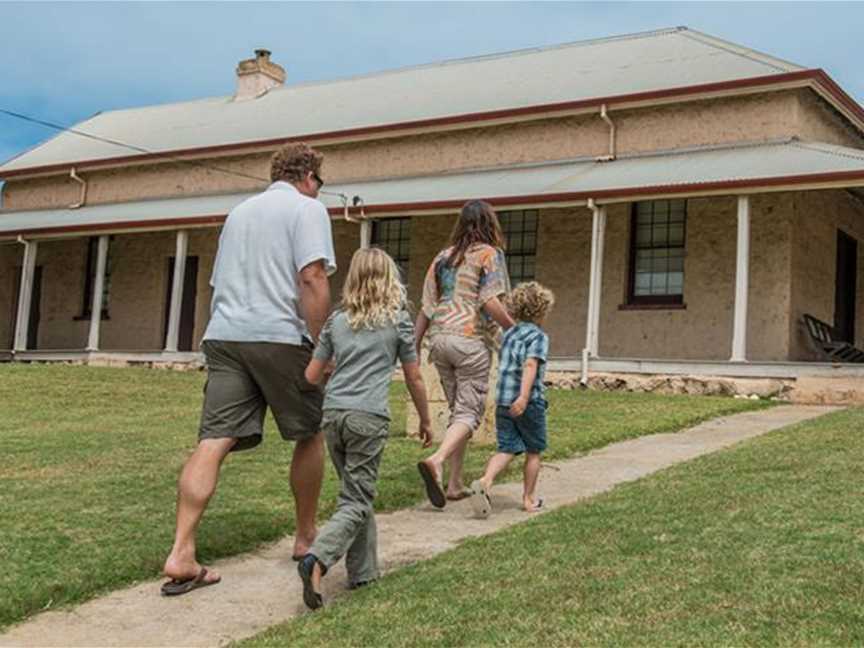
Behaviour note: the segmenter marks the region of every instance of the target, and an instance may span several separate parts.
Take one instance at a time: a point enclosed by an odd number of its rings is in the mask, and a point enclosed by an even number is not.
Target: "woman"
[[[431,504],[443,509],[447,499],[456,500],[471,495],[462,482],[462,468],[467,442],[483,419],[491,361],[491,349],[502,327],[507,330],[514,322],[499,299],[509,290],[509,282],[503,250],[504,240],[497,216],[489,203],[474,200],[465,204],[451,235],[450,245],[436,256],[428,270],[423,289],[422,308],[415,325],[418,351],[427,332],[430,337],[430,356],[437,368],[450,410],[449,425],[442,443],[435,453],[418,464]],[[450,459],[450,472],[446,494],[442,485],[443,463]]]

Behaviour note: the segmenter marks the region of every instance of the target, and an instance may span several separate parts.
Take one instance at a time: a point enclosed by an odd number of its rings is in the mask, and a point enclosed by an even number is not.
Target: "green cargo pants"
[[[345,556],[350,587],[379,577],[377,557],[377,533],[374,516],[373,501],[377,493],[378,470],[388,434],[389,421],[383,417],[355,410],[325,410],[322,425],[329,453],[341,481],[341,487],[336,511],[318,535],[310,551],[328,569]]]

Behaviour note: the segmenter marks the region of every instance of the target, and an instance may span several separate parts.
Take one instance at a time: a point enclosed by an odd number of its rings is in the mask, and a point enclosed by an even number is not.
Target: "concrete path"
[[[176,598],[159,597],[161,580],[140,584],[67,610],[44,612],[0,636],[0,646],[216,646],[249,636],[304,612],[295,563],[290,561],[292,538],[286,538],[274,545],[252,553],[218,562],[215,566],[223,576],[223,583]],[[549,510],[575,502],[673,465],[720,449],[767,432],[825,414],[836,408],[808,406],[781,406],[764,411],[740,414],[714,420],[676,434],[659,434],[621,442],[543,470],[540,488]],[[426,504],[378,517],[380,558],[386,571],[454,548],[464,538],[489,534],[528,518],[520,509],[521,487],[518,483],[496,486],[492,495],[495,512],[488,520],[472,519],[467,501],[449,505],[441,512]],[[330,600],[344,589],[345,574],[341,563],[326,578],[325,600]]]

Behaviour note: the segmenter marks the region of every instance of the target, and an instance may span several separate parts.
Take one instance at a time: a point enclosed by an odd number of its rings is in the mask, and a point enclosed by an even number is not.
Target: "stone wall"
[[[797,92],[796,118],[798,135],[805,140],[822,142],[855,148],[864,148],[864,136],[847,122],[839,113],[826,102],[810,91],[802,90]]]
[[[16,268],[20,267],[23,259],[23,246],[17,243],[0,245],[0,350],[7,350],[12,348],[16,314],[12,311],[16,300],[15,293],[18,288],[16,281]]]
[[[397,177],[477,167],[602,155],[608,152],[608,127],[596,113],[543,119],[509,124],[319,146],[326,156],[323,174],[329,185],[349,180]],[[617,146],[619,154],[681,147],[778,138],[817,133],[821,114],[808,103],[804,108],[796,90],[779,91],[610,112],[617,126]],[[88,181],[88,204],[105,203],[169,196],[253,191],[269,182],[269,152],[254,152],[249,154],[201,158],[207,164],[262,179],[255,180],[179,162],[155,163],[118,169],[79,171]],[[79,199],[80,186],[68,176],[68,172],[48,177],[7,181],[3,188],[4,209],[36,209],[65,207]]]
[[[734,296],[736,221],[736,200],[730,196],[688,200],[684,309],[636,310],[626,307],[631,207],[627,203],[608,207],[599,343],[601,357],[678,358],[724,360],[730,355]],[[112,246],[111,259],[110,320],[102,323],[102,350],[159,350],[163,344],[169,257],[174,255],[175,234],[171,232],[115,236]],[[769,194],[752,198],[751,286],[748,358],[752,360],[787,360],[789,336],[792,194]],[[552,340],[552,356],[578,356],[584,346],[590,257],[591,213],[585,208],[541,210],[538,229],[536,278],[557,293],[557,303],[547,324]],[[89,322],[75,320],[81,309],[86,238],[41,244],[39,262],[46,265],[43,290],[47,308],[41,329],[39,348],[81,348],[85,344]],[[419,308],[424,275],[435,254],[446,245],[455,215],[413,217],[408,278],[409,297],[415,312]],[[199,258],[194,349],[198,346],[208,318],[211,295],[209,281],[218,238],[217,228],[191,231],[188,254]],[[350,258],[359,245],[359,225],[334,220],[333,230],[339,270],[331,281],[334,302],[338,302]],[[14,271],[7,261],[6,274]]]
[[[170,259],[175,255],[175,232],[154,233],[119,235],[112,237],[110,249],[110,282],[107,307],[108,317],[100,323],[100,349],[105,350],[130,350],[155,351],[163,348]],[[39,242],[36,265],[42,267],[42,289],[37,349],[83,349],[87,344],[90,322],[89,315],[84,318],[84,292],[88,238],[78,238]],[[197,349],[208,320],[211,292],[209,281],[218,238],[218,229],[190,231],[188,255],[198,257],[197,292],[193,349]],[[0,349],[11,343],[14,318],[12,310],[15,299],[13,292],[16,270],[21,264],[20,246],[0,246]]]
[[[846,406],[861,406],[864,402],[864,378],[803,376],[796,378],[738,378],[721,376],[611,373],[591,373],[588,382],[588,389],[602,391],[719,396],[779,401],[803,404]],[[547,384],[553,388],[566,389],[583,389],[579,376],[571,372],[550,372],[547,376]]]
[[[737,202],[733,197],[688,199],[684,280],[684,309],[634,309],[626,306],[629,254],[630,209],[626,206],[616,206],[608,211],[599,344],[599,352],[602,357],[724,360],[730,358],[734,299],[736,258]],[[751,207],[751,272],[748,335],[748,360],[784,360],[788,352],[787,313],[789,302],[789,253],[791,201],[786,194],[767,194],[753,197]],[[587,278],[574,278],[576,282],[587,283]]]

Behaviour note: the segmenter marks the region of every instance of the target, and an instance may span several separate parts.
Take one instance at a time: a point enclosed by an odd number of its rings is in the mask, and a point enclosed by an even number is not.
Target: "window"
[[[539,215],[537,209],[500,212],[499,218],[506,241],[506,256],[509,276],[513,285],[534,279],[537,247],[537,236]]]
[[[634,203],[633,208],[631,234],[629,300],[630,304],[683,304],[683,292],[686,224],[686,200],[659,200]]]
[[[88,240],[87,257],[85,268],[83,299],[80,319],[90,319],[92,311],[93,288],[98,258],[98,245],[99,237],[90,237]],[[108,249],[103,287],[101,319],[108,319],[109,296],[111,271],[111,244],[114,237],[109,237]]]
[[[400,270],[403,282],[407,282],[409,263],[410,241],[410,232],[411,218],[401,218],[385,219],[373,221],[371,246],[383,249],[393,258]]]

